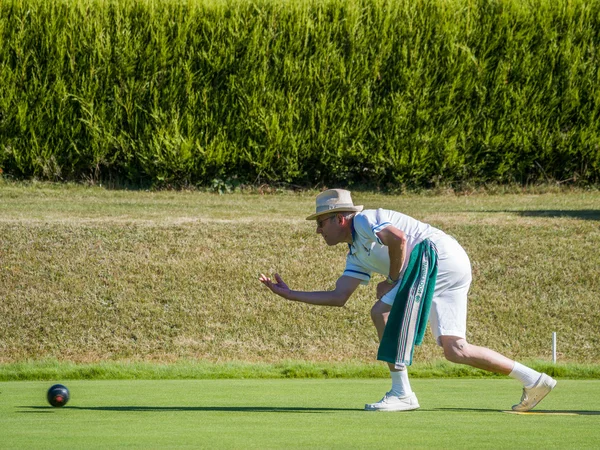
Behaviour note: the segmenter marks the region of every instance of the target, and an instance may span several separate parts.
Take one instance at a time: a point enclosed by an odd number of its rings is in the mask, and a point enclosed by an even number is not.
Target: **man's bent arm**
[[[335,290],[331,291],[317,291],[313,292],[299,291],[289,291],[285,298],[290,300],[302,302],[315,305],[332,306],[336,306],[340,307],[344,306],[348,299],[361,283],[361,280],[352,277],[342,276],[337,280]]]
[[[397,281],[399,277],[406,258],[406,236],[404,232],[392,226],[388,226],[376,234],[383,244],[388,247],[390,262],[390,267],[389,274],[390,278]]]

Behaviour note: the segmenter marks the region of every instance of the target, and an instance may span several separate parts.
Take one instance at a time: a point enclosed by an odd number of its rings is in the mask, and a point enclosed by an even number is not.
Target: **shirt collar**
[[[354,226],[354,218],[352,218],[351,223],[351,224],[352,244],[348,244],[349,249],[349,253],[352,255],[353,254],[352,249],[353,251],[353,246],[356,240],[356,234]]]

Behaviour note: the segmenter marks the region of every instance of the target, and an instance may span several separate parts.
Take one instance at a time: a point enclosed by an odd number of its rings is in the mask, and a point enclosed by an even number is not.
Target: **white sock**
[[[408,376],[408,372],[406,368],[397,372],[391,371],[390,372],[392,380],[392,386],[390,394],[402,397],[412,394],[412,390],[410,384]]]
[[[515,361],[515,364],[509,376],[521,382],[525,388],[529,388],[533,387],[542,374],[538,372]]]

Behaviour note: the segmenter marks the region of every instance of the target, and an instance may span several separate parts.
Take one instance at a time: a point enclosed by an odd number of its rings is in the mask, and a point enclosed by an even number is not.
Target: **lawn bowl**
[[[47,399],[50,404],[54,407],[63,407],[68,401],[70,397],[69,391],[65,385],[59,384],[55,384],[48,389],[47,395]]]

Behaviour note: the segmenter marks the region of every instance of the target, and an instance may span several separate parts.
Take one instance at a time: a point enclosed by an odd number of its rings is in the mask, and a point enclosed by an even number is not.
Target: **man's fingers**
[[[259,281],[265,285],[270,288],[272,287],[272,283],[270,279],[262,274],[261,275],[259,278]]]
[[[273,280],[261,273],[259,277],[259,281],[263,283],[266,286],[272,291],[277,294],[280,295],[287,290],[287,287],[279,275],[280,274],[274,274],[275,279]],[[275,284],[274,281],[278,281]]]

